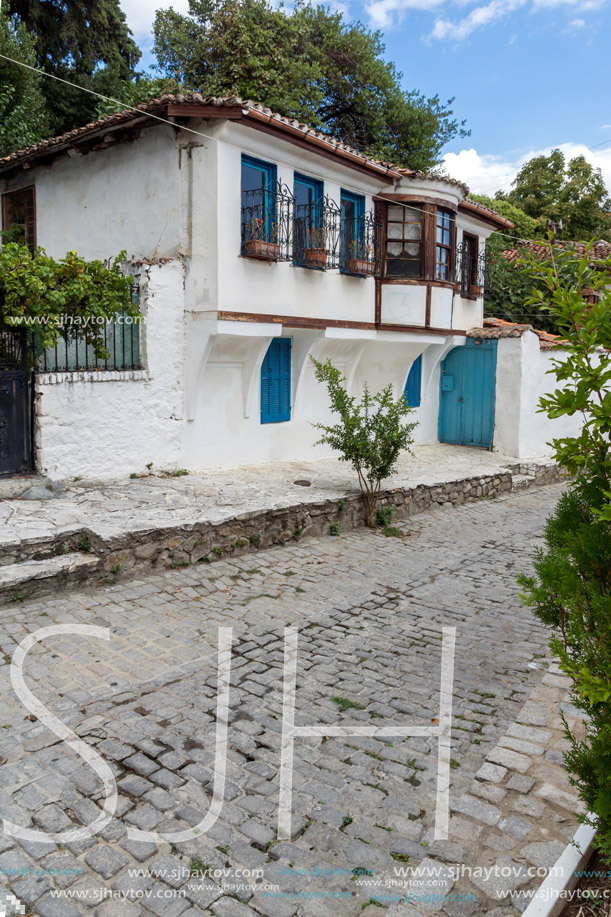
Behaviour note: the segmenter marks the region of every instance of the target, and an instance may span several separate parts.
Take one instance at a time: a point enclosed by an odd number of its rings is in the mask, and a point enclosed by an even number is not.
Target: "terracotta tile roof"
[[[503,256],[510,262],[514,262],[525,255],[524,249],[541,259],[548,258],[550,253],[550,244],[525,242],[517,248],[503,251]],[[611,255],[611,243],[601,240],[597,240],[590,249],[589,260],[596,261],[607,260]],[[564,241],[558,241],[554,243],[555,247],[567,251],[574,251],[580,258],[585,256],[588,244],[582,242]]]
[[[95,134],[141,119],[154,121],[158,118],[167,119],[167,105],[195,104],[204,107],[225,108],[239,110],[245,118],[261,116],[271,123],[298,133],[305,139],[320,143],[334,151],[348,154],[362,163],[376,167],[381,171],[388,172],[398,178],[410,174],[409,170],[400,170],[395,166],[364,154],[360,151],[297,120],[283,116],[256,102],[244,100],[237,96],[221,97],[204,96],[196,92],[189,94],[166,94],[129,109],[107,116],[61,135],[0,158],[0,171],[4,171],[14,164],[52,153]]]
[[[303,140],[353,162],[379,172],[389,178],[428,179],[445,182],[454,185],[467,195],[469,189],[462,182],[440,174],[417,172],[369,156],[354,148],[295,119],[284,116],[253,100],[243,100],[237,96],[219,97],[207,96],[195,92],[188,94],[166,94],[134,107],[105,117],[61,135],[0,158],[0,173],[12,169],[18,164],[53,154],[96,135],[123,125],[142,120],[166,119],[168,115],[168,106],[185,104],[211,108],[233,109],[248,120],[264,121]],[[506,223],[497,213],[474,202],[468,202],[471,206]]]
[[[484,319],[484,327],[471,329],[467,334],[468,337],[490,339],[513,338],[521,337],[525,332],[530,331],[538,335],[540,348],[544,350],[551,350],[563,343],[563,339],[558,335],[536,329],[530,324],[513,323],[499,318],[492,317]]]

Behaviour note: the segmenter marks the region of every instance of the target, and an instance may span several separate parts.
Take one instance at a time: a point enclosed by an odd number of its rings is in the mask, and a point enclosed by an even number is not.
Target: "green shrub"
[[[544,533],[544,548],[536,550],[534,558],[535,576],[520,576],[520,584],[525,590],[525,600],[539,618],[555,631],[549,645],[564,671],[574,680],[574,703],[588,715],[585,738],[577,738],[566,728],[571,747],[564,758],[572,782],[589,810],[599,818],[597,843],[601,851],[611,859],[611,525],[595,516],[580,490],[572,490],[561,497],[557,509],[547,522]]]
[[[412,412],[404,396],[394,401],[391,383],[382,390],[372,395],[366,385],[360,400],[348,394],[345,387],[346,377],[328,360],[323,363],[311,357],[317,381],[326,384],[333,413],[339,415],[339,421],[336,425],[314,424],[315,428],[322,430],[323,434],[316,444],[327,444],[340,453],[340,460],[350,462],[357,474],[365,505],[365,521],[368,526],[374,528],[376,524],[376,510],[380,494],[381,482],[395,473],[397,460],[402,450],[408,450],[413,441],[412,433],[417,423],[406,423],[404,417]]]
[[[535,576],[520,578],[525,601],[545,624],[555,631],[549,644],[563,671],[572,678],[575,704],[586,713],[585,735],[572,735],[565,720],[570,747],[564,758],[570,778],[590,812],[598,818],[597,848],[611,861],[611,393],[611,261],[594,263],[586,256],[580,259],[573,250],[559,251],[550,244],[550,259],[530,264],[539,282],[529,302],[551,313],[563,337],[552,372],[559,385],[552,394],[541,399],[541,408],[551,419],[576,415],[584,418],[579,434],[553,440],[554,458],[573,475],[572,489],[561,499],[544,532],[544,548],[534,552]]]

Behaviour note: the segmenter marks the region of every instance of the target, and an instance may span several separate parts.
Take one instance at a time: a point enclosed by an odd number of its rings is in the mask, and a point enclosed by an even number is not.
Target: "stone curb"
[[[561,855],[524,912],[521,917],[555,917],[563,910],[567,903],[566,897],[561,897],[562,892],[570,891],[578,884],[578,878],[575,873],[585,867],[592,854],[592,845],[596,832],[596,828],[583,823],[579,828]]]
[[[137,530],[106,538],[84,527],[62,533],[53,538],[34,539],[3,547],[0,554],[0,564],[22,566],[25,561],[46,561],[59,555],[73,554],[79,550],[78,542],[83,539],[89,540],[91,555],[99,559],[98,570],[87,577],[92,583],[104,575],[107,581],[120,574],[139,574],[151,569],[172,569],[198,563],[210,563],[223,557],[254,553],[276,545],[283,545],[306,536],[339,535],[365,525],[362,494],[343,492],[334,498],[252,511],[218,521],[206,520],[181,525]],[[511,466],[511,470],[428,485],[422,484],[385,490],[380,495],[380,508],[389,507],[393,512],[392,521],[400,521],[435,507],[450,508],[512,492],[514,476],[523,472],[523,466]],[[46,575],[32,580],[25,579],[19,583],[20,596],[32,598],[54,590],[54,578]],[[529,466],[533,487],[557,482],[565,476],[558,466],[546,463],[536,467]],[[10,600],[13,589],[3,588],[0,583],[0,602]]]

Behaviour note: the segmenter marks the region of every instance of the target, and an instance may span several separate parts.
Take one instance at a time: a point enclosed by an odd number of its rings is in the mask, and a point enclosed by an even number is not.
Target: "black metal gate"
[[[32,470],[32,448],[31,411],[28,360],[28,339],[27,330],[23,329],[16,330],[0,327],[0,476],[26,472]]]

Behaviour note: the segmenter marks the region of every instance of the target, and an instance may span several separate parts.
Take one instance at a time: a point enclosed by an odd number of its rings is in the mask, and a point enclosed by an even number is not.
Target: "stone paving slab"
[[[110,642],[65,633],[33,646],[24,669],[28,688],[106,760],[116,776],[119,795],[118,816],[95,838],[46,844],[0,834],[0,882],[14,889],[36,915],[196,915],[283,917],[342,915],[478,917],[485,913],[516,917],[528,902],[501,897],[509,890],[531,889],[575,830],[574,797],[560,764],[563,741],[558,712],[575,713],[566,702],[567,684],[548,658],[546,630],[519,601],[515,574],[529,570],[532,548],[562,488],[553,485],[415,517],[399,525],[404,537],[392,538],[362,529],[336,537],[313,538],[242,557],[223,558],[215,564],[161,572],[103,588],[84,588],[44,600],[7,605],[0,615],[0,659],[8,663],[17,643],[37,628],[76,622],[110,628]],[[104,795],[100,780],[81,758],[26,712],[12,689],[7,664],[0,666],[0,800],[3,817],[21,825],[55,831],[74,824],[88,824],[99,814]],[[276,836],[283,687],[283,634],[286,624],[299,627],[296,723],[390,726],[430,725],[439,709],[441,627],[457,627],[449,839],[434,838],[437,754],[434,739],[401,736],[299,739],[295,743],[292,837],[288,841]],[[185,841],[152,843],[129,838],[128,827],[167,832],[195,825],[209,809],[213,790],[215,713],[217,700],[216,645],[219,626],[233,628],[227,785],[220,817],[207,833]],[[417,877],[404,871],[420,866],[436,884],[426,897]],[[507,871],[501,878],[476,872],[483,867]]]
[[[66,482],[54,486],[55,499],[0,499],[0,545],[13,544],[21,540],[45,539],[85,528],[104,539],[155,529],[191,525],[204,521],[217,524],[233,517],[259,511],[337,499],[359,491],[355,475],[349,465],[333,457],[315,461],[287,462],[227,469],[212,469],[206,472],[175,477],[158,477],[154,474],[110,483]],[[405,453],[399,461],[397,474],[388,481],[388,488],[400,488],[443,483],[484,475],[493,475],[518,465],[517,459],[484,450],[439,444],[413,447],[413,457]],[[299,486],[295,481],[309,481],[311,486]]]

